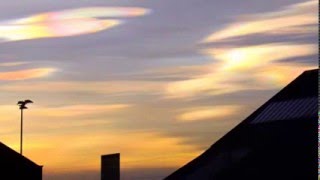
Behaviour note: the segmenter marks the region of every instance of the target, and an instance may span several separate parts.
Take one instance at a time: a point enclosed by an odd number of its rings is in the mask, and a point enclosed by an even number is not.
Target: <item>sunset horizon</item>
[[[305,71],[318,68],[318,1],[314,0],[249,1],[193,0],[144,0],[138,1],[118,0],[104,1],[100,0],[82,1],[45,0],[38,2],[31,0],[20,2],[13,0],[2,3],[0,14],[0,87],[1,94],[0,109],[0,142],[19,153],[20,146],[20,111],[17,102],[28,99],[33,100],[23,114],[23,155],[39,165],[43,165],[43,179],[100,179],[100,157],[104,154],[120,153],[121,175],[122,179],[162,179],[197,157],[279,91]]]

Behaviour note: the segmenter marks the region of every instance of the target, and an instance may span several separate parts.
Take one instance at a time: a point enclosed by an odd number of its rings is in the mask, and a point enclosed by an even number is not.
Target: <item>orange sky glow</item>
[[[16,101],[29,98],[34,101],[25,112],[24,129],[24,155],[40,165],[44,165],[44,180],[50,174],[75,173],[81,171],[100,171],[100,158],[101,154],[121,153],[121,168],[126,169],[153,168],[178,168],[196,157],[253,111],[258,106],[304,71],[310,69],[317,68],[317,62],[311,58],[318,54],[318,47],[311,39],[317,32],[316,24],[318,24],[316,9],[319,1],[309,0],[271,7],[260,13],[241,11],[228,18],[221,19],[209,18],[204,21],[186,19],[173,23],[165,22],[167,26],[161,26],[156,23],[175,19],[167,17],[162,8],[172,9],[153,2],[148,3],[144,6],[141,2],[131,6],[108,6],[88,6],[88,2],[77,8],[62,8],[57,5],[53,10],[35,10],[21,14],[17,12],[6,20],[0,20],[0,89],[1,93],[0,112],[0,141],[19,152],[20,113]],[[202,15],[201,11],[193,16]],[[200,24],[212,23],[201,27]],[[191,25],[184,29],[184,24]],[[180,14],[177,18],[186,17]],[[226,19],[226,23],[218,24]]]

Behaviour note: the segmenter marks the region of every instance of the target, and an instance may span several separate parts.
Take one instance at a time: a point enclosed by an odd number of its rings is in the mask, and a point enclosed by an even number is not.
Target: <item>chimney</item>
[[[101,180],[120,180],[120,153],[115,153],[117,154],[113,154],[103,155],[101,157]]]

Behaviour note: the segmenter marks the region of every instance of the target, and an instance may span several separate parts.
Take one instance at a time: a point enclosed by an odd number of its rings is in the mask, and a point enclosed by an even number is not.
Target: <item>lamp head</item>
[[[18,101],[17,105],[19,105],[19,109],[22,109],[20,110],[25,109],[29,109],[25,106],[27,105],[25,104],[32,103],[34,102],[28,99],[24,101]]]

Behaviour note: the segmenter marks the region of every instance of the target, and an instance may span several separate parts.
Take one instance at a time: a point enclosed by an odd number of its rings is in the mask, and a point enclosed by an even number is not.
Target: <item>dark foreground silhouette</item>
[[[224,136],[201,155],[178,170],[166,178],[166,180],[207,180],[211,179],[218,180],[233,180],[237,179],[246,180],[274,180],[317,179],[318,161],[317,133],[318,121],[318,69],[305,72],[278,93],[237,126]]]
[[[0,141],[0,175],[1,175],[0,179],[21,180],[41,180],[42,178],[42,166],[40,166],[8,147],[2,143]]]
[[[113,154],[103,155],[101,157],[101,180],[120,180],[120,153],[115,153],[117,154]]]

